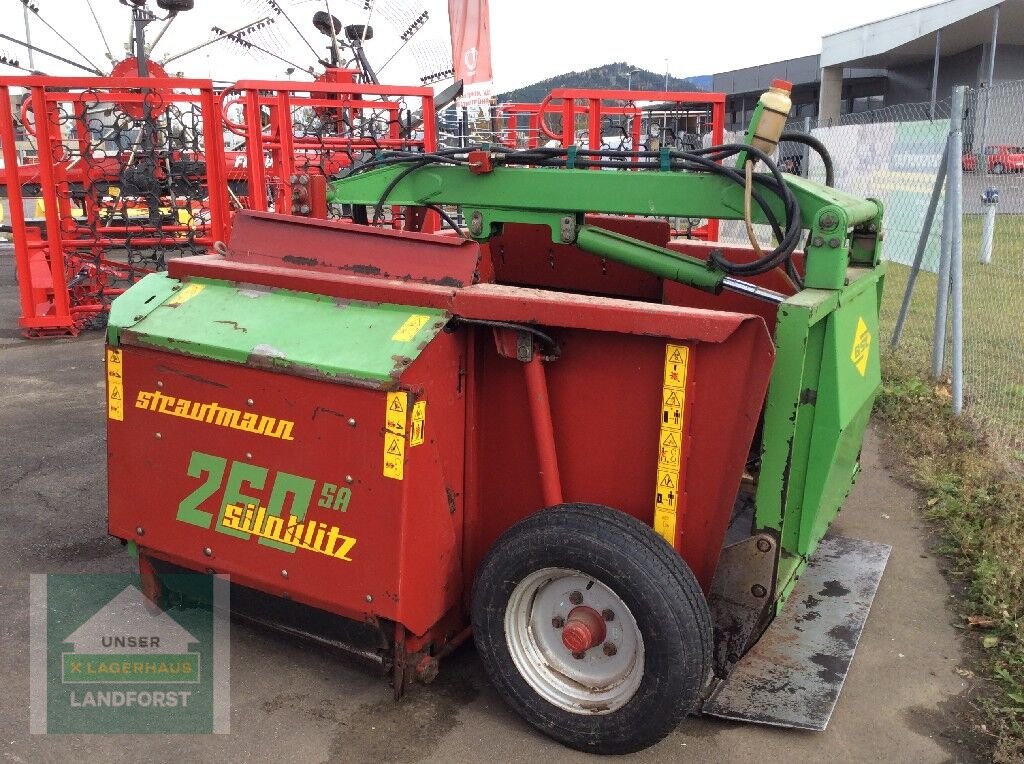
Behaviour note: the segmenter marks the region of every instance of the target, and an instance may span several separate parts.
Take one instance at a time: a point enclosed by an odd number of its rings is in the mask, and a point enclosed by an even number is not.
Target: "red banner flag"
[[[461,79],[466,86],[478,83],[488,82],[492,79],[489,10],[488,0],[449,0],[448,5],[452,44],[452,56],[455,80]]]

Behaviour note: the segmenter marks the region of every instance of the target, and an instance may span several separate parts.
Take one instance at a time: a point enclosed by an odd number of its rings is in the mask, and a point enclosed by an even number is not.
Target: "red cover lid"
[[[793,85],[791,82],[781,79],[776,79],[771,82],[771,87],[783,90],[788,93],[792,92]]]

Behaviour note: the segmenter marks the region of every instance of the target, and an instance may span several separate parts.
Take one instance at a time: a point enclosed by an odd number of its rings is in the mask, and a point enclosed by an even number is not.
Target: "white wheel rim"
[[[506,607],[504,622],[506,638],[511,657],[521,676],[537,694],[556,707],[574,713],[591,715],[611,713],[626,705],[639,688],[644,672],[644,644],[639,628],[630,610],[617,594],[602,582],[577,570],[561,568],[545,568],[528,575],[514,588]],[[562,628],[555,619],[567,620],[574,608],[583,606],[602,614],[606,633],[604,640],[586,650],[581,657],[576,657],[562,642]]]

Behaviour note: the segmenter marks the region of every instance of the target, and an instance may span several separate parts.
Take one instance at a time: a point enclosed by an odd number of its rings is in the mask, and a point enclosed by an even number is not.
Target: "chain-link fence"
[[[1019,457],[1024,451],[1024,315],[1018,299],[1024,288],[1024,128],[1020,121],[1020,104],[1024,102],[1024,81],[966,92],[963,120],[962,155],[953,160],[960,163],[962,223],[943,247],[943,219],[948,187],[940,187],[930,226],[927,214],[947,145],[950,128],[950,98],[935,104],[908,104],[860,114],[844,115],[837,124],[819,125],[812,119],[791,120],[786,131],[812,134],[826,145],[834,163],[836,187],[853,194],[879,199],[885,207],[883,255],[890,262],[881,316],[885,343],[890,341],[916,260],[920,263],[898,346],[890,350],[926,372],[933,369],[937,295],[941,262],[958,241],[962,251],[964,411],[985,427],[991,438]],[[782,142],[777,158],[784,170],[822,181],[826,175],[821,161],[802,144]],[[722,238],[746,242],[743,225],[727,224],[722,227]],[[952,331],[945,331],[943,359],[951,358]]]

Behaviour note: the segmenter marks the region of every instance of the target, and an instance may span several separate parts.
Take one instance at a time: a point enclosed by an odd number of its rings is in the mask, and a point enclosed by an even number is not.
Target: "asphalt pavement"
[[[592,758],[564,749],[534,731],[511,712],[491,688],[471,645],[445,661],[434,684],[416,687],[397,705],[385,680],[342,655],[244,623],[231,624],[231,734],[175,736],[30,735],[28,705],[29,573],[130,572],[135,561],[105,531],[105,463],[102,337],[94,332],[73,340],[23,341],[16,331],[17,300],[9,251],[0,250],[0,614],[0,756],[8,762],[263,762],[566,762]],[[903,761],[921,763],[981,761],[984,757],[961,734],[971,686],[950,590],[930,549],[929,531],[915,511],[915,495],[895,480],[881,460],[883,446],[873,432],[864,447],[864,471],[834,529],[839,533],[888,543],[894,547],[842,696],[826,733],[812,733],[695,718],[687,721],[657,747],[625,758],[639,762],[717,761],[739,763]]]

